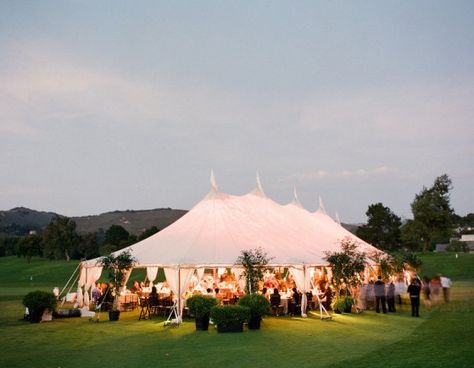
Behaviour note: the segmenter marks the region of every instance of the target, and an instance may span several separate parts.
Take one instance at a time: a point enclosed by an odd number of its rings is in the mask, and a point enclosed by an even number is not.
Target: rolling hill
[[[160,208],[162,209],[139,210],[132,210],[108,212],[98,215],[71,217],[77,223],[77,232],[82,233],[95,232],[101,229],[106,230],[112,225],[122,225],[130,234],[141,234],[145,229],[155,226],[160,230],[168,226],[186,213],[186,210],[179,210],[168,208]],[[26,234],[31,230],[40,231],[45,228],[54,217],[60,215],[56,213],[39,211],[23,207],[17,207],[10,210],[4,211],[0,211],[0,234],[9,235],[22,235]]]

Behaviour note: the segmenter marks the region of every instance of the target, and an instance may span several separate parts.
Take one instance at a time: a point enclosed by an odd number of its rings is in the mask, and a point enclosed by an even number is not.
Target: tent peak
[[[217,192],[218,190],[218,189],[214,173],[213,169],[211,169],[210,179],[211,189],[212,191]]]
[[[327,214],[323,201],[321,195],[319,197],[319,209],[316,211],[323,213],[323,214]]]
[[[335,219],[338,224],[341,225],[341,221],[338,213],[337,210],[335,214]]]
[[[294,186],[293,193],[293,199],[291,203],[299,207],[303,208],[303,207],[300,201],[299,200],[298,195],[296,190],[296,186]]]
[[[263,189],[258,171],[256,173],[256,187],[251,193],[258,196],[265,197],[266,197],[265,193]]]

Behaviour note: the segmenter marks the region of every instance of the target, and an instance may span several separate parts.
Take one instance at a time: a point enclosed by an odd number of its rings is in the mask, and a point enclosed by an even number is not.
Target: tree
[[[29,235],[24,237],[19,241],[18,245],[18,249],[17,253],[18,257],[22,257],[26,258],[28,263],[30,263],[33,256],[42,256],[42,250],[41,246],[42,242],[42,238],[37,235]]]
[[[116,246],[116,250],[119,246],[127,245],[129,238],[130,234],[129,233],[126,229],[119,225],[111,225],[105,234],[105,243],[107,244]]]
[[[326,258],[332,269],[332,282],[335,288],[337,298],[342,294],[350,295],[350,287],[355,287],[360,284],[360,273],[365,270],[366,256],[364,253],[357,250],[357,243],[347,237],[341,241],[341,252],[326,252]]]
[[[360,226],[357,230],[356,235],[362,239],[372,244],[380,249],[389,251],[398,248],[400,244],[400,233],[401,219],[390,210],[390,208],[386,207],[381,203],[377,203],[369,206],[366,214],[368,219],[366,225]]]
[[[399,253],[389,254],[384,252],[376,251],[370,254],[369,256],[378,266],[378,271],[383,280],[388,280],[393,274],[398,273],[403,271],[405,262],[405,258],[404,253]]]
[[[246,293],[249,294],[258,290],[258,283],[263,277],[266,266],[269,262],[271,260],[263,250],[261,247],[256,249],[244,250],[241,251],[241,256],[237,257],[236,264],[241,265],[245,268],[243,275],[246,279]]]
[[[137,240],[140,241],[149,237],[153,235],[158,232],[159,232],[159,229],[155,226],[153,226],[149,228],[144,230],[138,237]]]
[[[453,218],[454,212],[450,205],[449,191],[452,189],[452,180],[445,174],[436,178],[431,188],[424,188],[420,193],[416,195],[414,200],[411,205],[411,209],[414,217],[409,227],[411,237],[418,237],[421,241],[423,245],[423,251],[428,251],[433,240],[446,240],[452,234],[453,226]]]
[[[99,250],[99,246],[97,238],[98,238],[97,233],[87,233],[79,236],[78,244],[73,251],[72,258],[77,259],[83,259],[81,258],[89,259],[97,257],[100,255]]]
[[[76,223],[70,218],[60,216],[56,216],[46,228],[43,234],[43,255],[50,259],[65,259],[69,261],[72,253],[78,243],[79,238],[76,229]]]
[[[8,237],[0,237],[0,257],[7,256],[16,255],[17,251],[18,245],[21,239],[20,237],[10,236],[6,236]]]
[[[101,263],[104,268],[104,270],[108,271],[109,280],[113,285],[113,289],[110,291],[114,297],[114,300],[112,309],[116,311],[118,308],[119,292],[122,287],[124,287],[125,282],[127,273],[132,269],[134,265],[137,261],[132,255],[130,250],[122,252],[116,256],[110,253],[107,257],[102,258]]]

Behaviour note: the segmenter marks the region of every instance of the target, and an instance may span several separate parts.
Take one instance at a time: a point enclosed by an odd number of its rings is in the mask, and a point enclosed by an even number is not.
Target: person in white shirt
[[[441,276],[440,279],[441,286],[443,290],[444,301],[447,303],[449,302],[449,290],[452,285],[452,284],[451,280],[447,277],[445,276]]]

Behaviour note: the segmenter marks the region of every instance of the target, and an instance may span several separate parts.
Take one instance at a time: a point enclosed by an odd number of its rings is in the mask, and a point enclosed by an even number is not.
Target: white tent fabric
[[[158,271],[158,267],[154,266],[149,266],[151,267],[147,267],[147,278],[151,284],[152,283],[156,278]]]
[[[303,208],[297,199],[287,205],[280,205],[264,195],[260,188],[242,196],[235,196],[220,192],[213,188],[210,193],[185,215],[173,224],[152,236],[126,248],[137,259],[139,267],[160,266],[178,266],[195,268],[199,266],[231,267],[243,249],[262,248],[272,258],[272,264],[287,265],[299,264],[316,265],[326,264],[326,252],[340,250],[340,240],[346,237],[356,240],[362,250],[375,250],[372,246],[357,238],[325,214],[318,211],[312,214]],[[96,265],[99,259],[84,262],[85,267]],[[124,251],[120,249],[115,255]]]
[[[233,267],[232,270],[236,279],[239,285],[242,290],[245,290],[245,286],[246,282],[244,275],[245,269],[242,267]]]
[[[87,269],[83,268],[81,268],[78,283],[77,298],[77,302],[80,308],[81,307],[84,305],[83,294],[83,288],[86,283],[87,279]]]
[[[103,267],[99,266],[95,267],[94,267],[86,269],[86,273],[85,274],[86,280],[84,285],[83,304],[87,306],[89,305],[90,299],[90,290],[91,288],[100,277],[102,270]]]

